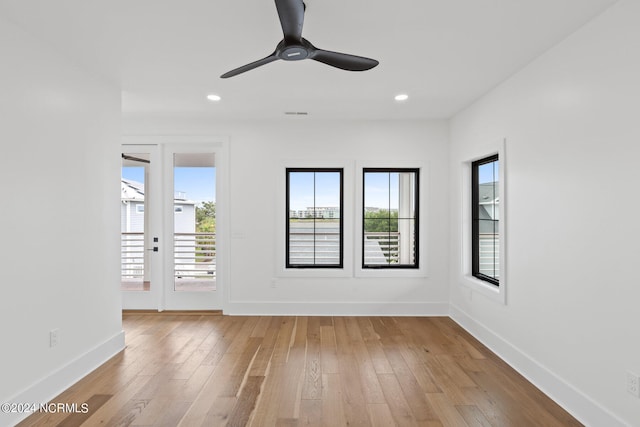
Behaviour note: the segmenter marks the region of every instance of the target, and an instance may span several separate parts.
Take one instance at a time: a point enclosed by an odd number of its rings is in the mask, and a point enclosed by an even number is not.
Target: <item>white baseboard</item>
[[[310,302],[230,302],[224,305],[224,315],[242,315],[307,316],[449,316],[449,302],[436,303],[416,302],[396,302],[392,303],[384,302],[377,303],[373,302],[359,303],[327,302],[314,303]]]
[[[125,348],[125,333],[121,332],[71,361],[66,365],[15,396],[4,403],[47,403],[104,363],[119,352]],[[0,413],[0,425],[12,426],[28,417],[32,413]],[[83,402],[74,402],[80,404]]]
[[[450,305],[450,317],[457,323],[543,392],[578,420],[586,426],[627,427],[627,424],[595,401],[565,381],[560,377],[488,328],[468,315],[458,307]]]

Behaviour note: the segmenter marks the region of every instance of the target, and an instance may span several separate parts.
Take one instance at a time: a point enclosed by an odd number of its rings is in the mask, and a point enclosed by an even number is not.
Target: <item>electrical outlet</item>
[[[276,288],[276,279],[272,279],[271,282],[271,288]]]
[[[59,329],[54,329],[50,331],[50,347],[54,347],[58,345],[59,341]]]
[[[628,371],[627,374],[627,382],[626,380],[627,387],[626,387],[628,392],[633,395],[639,398],[640,398],[640,377],[632,372]]]

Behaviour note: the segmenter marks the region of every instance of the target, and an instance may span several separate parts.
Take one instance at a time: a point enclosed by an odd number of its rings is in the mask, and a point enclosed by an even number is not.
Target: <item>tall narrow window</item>
[[[363,233],[362,246],[363,258],[362,262],[363,268],[419,268],[418,238],[419,234],[418,214],[419,200],[418,169],[404,169],[364,168],[363,173]]]
[[[301,168],[286,168],[286,210],[287,214],[286,229],[286,268],[343,268],[343,170],[324,168],[317,169]]]
[[[499,221],[499,204],[500,200],[499,189],[499,164],[498,155],[494,155],[472,163],[472,275],[499,287],[499,252],[500,248]]]

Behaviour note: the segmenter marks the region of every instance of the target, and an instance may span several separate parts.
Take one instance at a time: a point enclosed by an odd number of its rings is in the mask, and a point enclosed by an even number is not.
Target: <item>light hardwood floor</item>
[[[445,317],[238,317],[202,315],[169,315],[125,314],[123,318],[127,346],[125,350],[56,398],[53,402],[88,403],[88,414],[34,414],[19,426],[330,426],[580,426],[577,421],[451,320]]]

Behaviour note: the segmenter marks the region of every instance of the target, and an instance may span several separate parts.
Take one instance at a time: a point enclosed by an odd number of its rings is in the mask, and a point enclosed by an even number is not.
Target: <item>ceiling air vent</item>
[[[307,116],[308,114],[308,112],[301,112],[289,111],[284,113],[284,114],[290,116]]]

